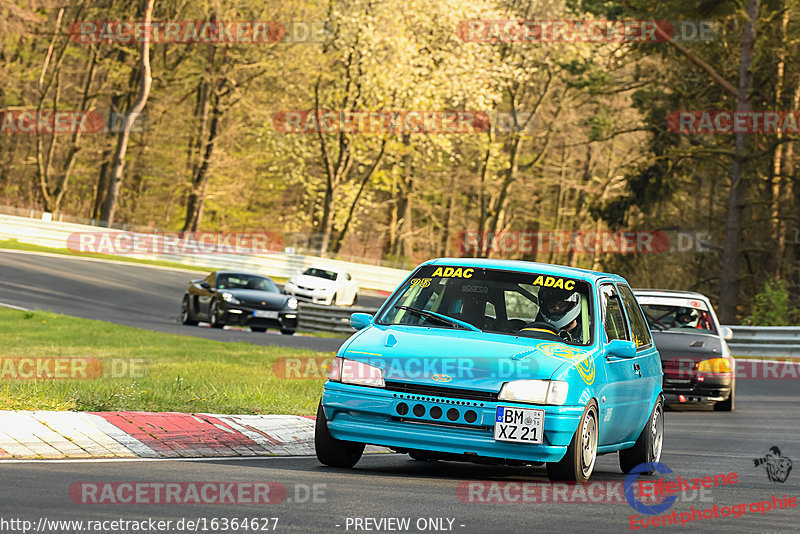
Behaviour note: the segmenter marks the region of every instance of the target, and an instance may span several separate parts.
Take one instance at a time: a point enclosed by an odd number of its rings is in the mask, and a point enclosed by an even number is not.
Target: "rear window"
[[[649,326],[651,330],[660,331],[683,331],[719,335],[715,323],[706,303],[698,299],[671,297],[640,295],[636,297],[641,305]]]

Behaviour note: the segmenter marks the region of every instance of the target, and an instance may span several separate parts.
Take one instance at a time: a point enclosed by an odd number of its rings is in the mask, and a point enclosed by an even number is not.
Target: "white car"
[[[285,294],[293,296],[299,300],[318,304],[333,305],[356,305],[358,296],[359,284],[349,273],[333,269],[317,267],[311,267],[287,281],[283,290]]]

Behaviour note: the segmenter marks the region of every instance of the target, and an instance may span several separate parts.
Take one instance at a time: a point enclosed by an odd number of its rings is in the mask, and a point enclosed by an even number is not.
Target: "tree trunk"
[[[737,310],[739,302],[739,243],[743,208],[742,197],[744,190],[744,169],[747,159],[747,150],[750,133],[740,132],[735,135],[735,153],[730,173],[730,188],[727,206],[720,287],[720,321],[724,324],[734,324],[737,320]],[[752,68],[754,59],[756,35],[760,0],[748,0],[746,11],[748,16],[742,37],[737,98],[737,112],[744,113],[751,111],[751,96],[753,80]]]
[[[118,137],[117,147],[113,158],[106,197],[103,206],[101,217],[109,228],[113,224],[117,209],[119,194],[121,188],[125,163],[125,158],[132,128],[139,115],[142,111],[147,101],[152,81],[149,55],[150,49],[150,38],[144,38],[142,44],[141,61],[141,83],[139,95],[129,115],[125,117],[125,124]],[[154,0],[145,0],[144,19],[145,28],[151,23]]]

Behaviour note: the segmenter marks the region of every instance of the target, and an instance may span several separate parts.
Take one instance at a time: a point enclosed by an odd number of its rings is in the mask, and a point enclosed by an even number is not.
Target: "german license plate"
[[[277,319],[278,317],[278,311],[253,310],[253,316],[258,318]]]
[[[499,406],[496,409],[496,416],[494,428],[494,439],[498,441],[539,444],[543,443],[544,417],[544,410],[514,407]]]

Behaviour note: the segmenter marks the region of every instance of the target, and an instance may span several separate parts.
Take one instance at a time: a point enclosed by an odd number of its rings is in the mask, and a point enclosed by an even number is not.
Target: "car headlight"
[[[375,387],[385,387],[383,376],[383,372],[380,368],[360,362],[339,357],[335,357],[332,363],[328,376],[329,381],[341,382],[349,384],[360,385]]]
[[[240,304],[240,301],[233,294],[226,292],[225,292],[221,294],[223,301],[228,302],[234,304]]]
[[[498,396],[498,400],[529,403],[535,404],[558,405],[563,405],[566,401],[568,390],[568,383],[563,381],[539,380],[520,380],[505,383]]]
[[[297,309],[298,305],[298,302],[296,298],[289,298],[286,304],[288,308],[293,309]]]
[[[731,373],[731,368],[730,361],[724,358],[714,358],[711,359],[700,361],[698,365],[698,371],[702,373]]]

